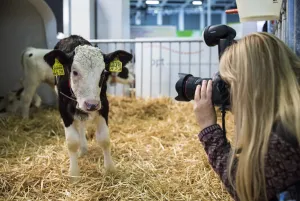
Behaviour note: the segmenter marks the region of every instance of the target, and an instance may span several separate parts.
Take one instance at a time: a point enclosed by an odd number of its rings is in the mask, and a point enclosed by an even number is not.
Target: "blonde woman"
[[[273,35],[266,33],[254,33],[245,37],[227,49],[220,60],[220,75],[230,86],[231,93],[232,111],[235,121],[235,133],[232,146],[228,142],[217,122],[216,114],[211,101],[212,91],[212,81],[206,82],[196,88],[194,110],[198,124],[202,130],[198,136],[208,156],[209,162],[224,184],[234,200],[248,201],[283,200],[300,200],[293,193],[300,194],[300,150],[299,146],[300,140],[300,98],[298,78],[300,74],[300,59],[280,40]],[[283,199],[284,192],[290,198]]]

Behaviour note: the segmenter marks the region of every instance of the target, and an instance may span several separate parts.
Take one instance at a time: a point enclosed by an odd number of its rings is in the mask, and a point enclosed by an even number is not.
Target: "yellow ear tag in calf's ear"
[[[60,76],[65,74],[64,72],[64,68],[62,64],[60,63],[58,59],[55,58],[55,62],[53,66],[53,74],[56,76]]]
[[[111,63],[110,61],[109,71],[112,72],[121,72],[122,70],[122,62],[118,59],[114,59]]]

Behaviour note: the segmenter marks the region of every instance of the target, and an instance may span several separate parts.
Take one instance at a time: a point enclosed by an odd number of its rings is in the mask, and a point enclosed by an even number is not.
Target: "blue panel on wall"
[[[142,25],[157,25],[157,16],[155,15],[146,15],[142,20]]]
[[[227,17],[227,23],[239,23],[239,15],[237,14],[228,14]]]
[[[295,51],[298,56],[300,56],[300,19],[299,21],[300,17],[300,1],[298,0],[297,0],[293,3],[295,3],[295,8],[294,12],[295,12],[294,18],[295,24]]]
[[[221,14],[212,14],[211,17],[211,24],[209,25],[214,25],[221,24],[222,20],[221,22]],[[205,15],[205,26],[208,26],[207,21],[207,15]]]
[[[164,15],[163,18],[163,25],[172,25],[177,27],[178,30],[178,15]]]
[[[200,19],[199,14],[188,14],[190,15],[185,15],[184,24],[185,30],[199,30],[200,24]]]
[[[294,9],[295,11],[294,4],[294,0],[289,0],[288,3],[287,12],[288,18],[287,22],[286,37],[286,41],[289,47],[294,51],[294,37],[295,33],[294,20]]]

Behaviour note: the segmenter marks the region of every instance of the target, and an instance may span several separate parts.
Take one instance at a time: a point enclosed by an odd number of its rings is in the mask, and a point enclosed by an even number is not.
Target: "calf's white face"
[[[104,57],[103,56],[100,49],[96,48],[92,46],[85,45],[83,46],[79,46],[75,48],[75,53],[72,66],[71,65],[70,80],[71,88],[75,95],[78,103],[77,108],[87,112],[97,110],[101,108],[100,95],[101,89],[100,83],[101,75],[105,67]]]

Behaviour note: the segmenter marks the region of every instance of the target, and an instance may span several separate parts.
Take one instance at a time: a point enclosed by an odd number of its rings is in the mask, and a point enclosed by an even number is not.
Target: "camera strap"
[[[225,121],[226,112],[226,108],[224,104],[223,103],[221,107],[220,110],[221,108],[222,118],[222,125],[224,137],[226,138],[226,134]]]

